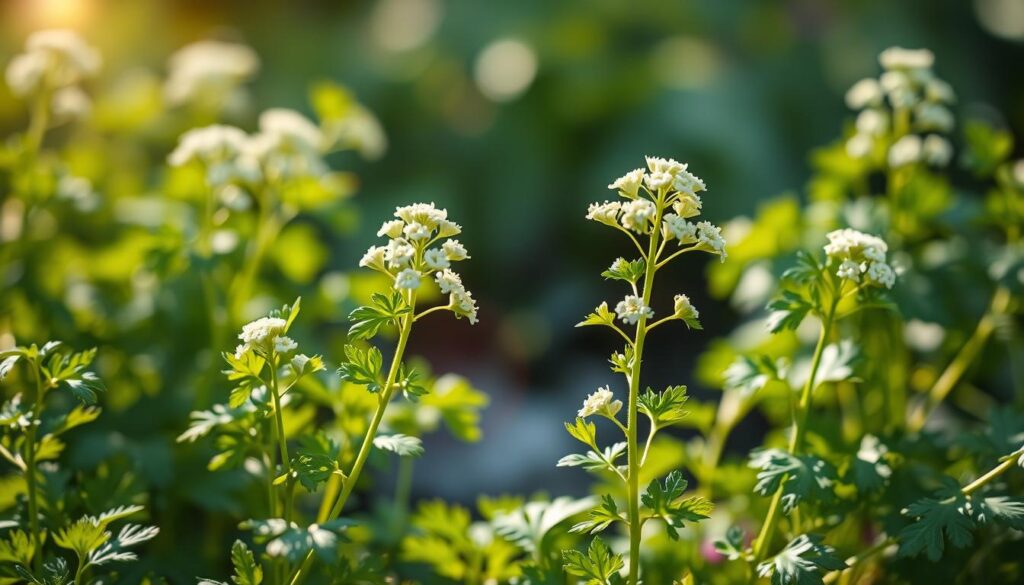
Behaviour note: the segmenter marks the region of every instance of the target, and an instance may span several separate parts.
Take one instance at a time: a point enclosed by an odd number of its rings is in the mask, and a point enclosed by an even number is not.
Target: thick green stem
[[[379,396],[378,404],[352,468],[343,482],[340,494],[328,510],[322,505],[317,519],[318,523],[327,522],[338,517],[358,481],[359,477],[373,447],[373,440],[394,393],[396,380],[406,346],[410,335],[415,313],[415,292],[410,295],[409,306],[410,310],[401,320],[399,338],[384,386]],[[296,585],[302,582],[308,574],[314,558],[311,551],[290,580],[291,585]],[[332,496],[332,492],[325,490],[325,503]]]
[[[635,336],[633,342],[633,357],[629,379],[629,387],[627,433],[628,472],[627,477],[629,536],[630,542],[628,585],[639,584],[640,550],[642,533],[639,506],[639,475],[642,456],[639,449],[638,436],[638,401],[643,351],[647,330],[647,317],[643,314],[637,322]],[[643,306],[649,307],[655,275],[658,268],[657,250],[660,231],[655,227],[650,237],[642,295]],[[659,196],[656,215],[653,225],[659,227],[661,219],[661,196]]]
[[[801,450],[806,432],[814,387],[823,352],[826,345],[833,323],[837,302],[833,302],[829,311],[822,323],[820,334],[814,353],[810,373],[801,393],[794,416],[794,422],[788,448],[789,454],[796,454]],[[754,558],[758,561],[763,560],[771,544],[775,531],[776,525],[782,513],[781,502],[785,488],[786,478],[784,478],[771,500],[766,518],[761,531],[753,547]]]
[[[41,568],[43,555],[39,514],[36,460],[36,437],[43,406],[43,387],[38,364],[34,362],[30,364],[34,375],[36,388],[35,399],[32,415],[32,423],[27,432],[26,441],[26,467],[25,472],[28,503],[29,526],[34,547],[33,562],[33,568],[37,575]]]
[[[989,308],[979,321],[975,330],[932,387],[923,401],[919,402],[909,415],[907,427],[910,432],[920,431],[924,426],[928,418],[938,405],[942,403],[959,382],[967,369],[975,360],[994,331],[998,318],[1008,310],[1012,296],[1007,288],[999,287],[994,294]]]

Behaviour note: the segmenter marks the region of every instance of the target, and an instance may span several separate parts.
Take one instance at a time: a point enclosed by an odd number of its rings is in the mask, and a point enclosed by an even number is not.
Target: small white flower
[[[620,202],[606,202],[600,203],[594,203],[590,204],[586,218],[592,220],[609,225],[616,225],[618,220],[618,215],[621,210],[622,206]]]
[[[888,162],[891,167],[896,168],[915,163],[919,161],[921,157],[922,142],[919,136],[911,134],[904,136],[895,142],[890,148],[888,154]]]
[[[264,317],[251,322],[243,326],[242,332],[238,337],[243,343],[244,350],[240,352],[236,349],[236,355],[242,353],[250,349],[258,349],[266,351],[270,349],[275,339],[283,334],[287,324],[285,320],[277,317]]]
[[[435,274],[435,279],[439,287],[442,294],[449,294],[456,291],[465,290],[460,276],[456,273],[448,269],[445,269]]]
[[[893,92],[912,88],[911,78],[906,73],[899,71],[886,71],[879,78],[880,87],[888,94]]]
[[[670,213],[663,216],[663,220],[666,230],[671,237],[679,239],[681,243],[688,243],[696,241],[697,226],[676,214]]]
[[[676,200],[672,204],[673,209],[680,217],[687,218],[695,217],[701,213],[702,209],[702,200],[698,195],[681,192]]]
[[[298,346],[296,342],[287,336],[279,336],[274,338],[274,348],[277,353],[281,354],[285,354],[295,350]]]
[[[861,265],[852,260],[844,260],[840,265],[837,271],[837,275],[839,278],[848,279],[856,283],[860,282],[861,269]]]
[[[447,240],[442,245],[442,249],[449,261],[461,261],[469,258],[466,248],[457,240]]]
[[[829,243],[823,248],[829,257],[842,258],[852,257],[857,254],[864,254],[866,250],[872,250],[868,252],[877,260],[877,254],[881,253],[883,258],[888,249],[887,244],[880,238],[849,228],[831,231],[827,236]]]
[[[614,395],[608,386],[598,388],[594,393],[588,396],[584,402],[582,408],[578,411],[577,416],[581,418],[585,418],[597,414],[602,414],[612,418],[622,408],[622,402],[618,400],[614,400]]]
[[[442,249],[438,249],[430,249],[425,252],[423,258],[425,265],[431,270],[442,270],[450,267],[450,262]]]
[[[12,58],[5,71],[5,80],[11,91],[15,96],[24,97],[36,92],[39,88],[47,68],[48,60],[45,54],[39,53],[23,53]]]
[[[1017,161],[1013,164],[1012,171],[1013,178],[1016,183],[1021,186],[1024,186],[1024,159],[1022,159]]]
[[[616,190],[625,197],[632,199],[636,197],[642,182],[645,180],[645,173],[643,169],[636,169],[627,173],[607,186],[609,189]]]
[[[404,221],[397,219],[393,220],[385,221],[377,232],[377,236],[381,237],[385,236],[389,238],[396,238],[402,235],[404,226]]]
[[[956,102],[956,95],[951,85],[941,79],[935,78],[931,78],[925,85],[925,96],[928,100],[941,103],[950,104]]]
[[[692,304],[688,296],[684,294],[679,294],[674,296],[674,310],[677,317],[684,319],[695,319],[699,317],[699,311]]]
[[[297,111],[284,108],[271,108],[261,113],[259,120],[259,126],[262,134],[276,138],[279,142],[296,149],[311,152],[318,152],[324,142],[324,137],[319,127]]]
[[[934,55],[930,50],[924,49],[906,49],[898,46],[886,49],[879,56],[879,61],[882,67],[888,70],[913,70],[930,69],[934,63]]]
[[[687,166],[672,159],[667,159],[656,157],[646,156],[646,160],[650,173],[664,173],[673,177],[681,171],[686,170]]]
[[[655,191],[671,186],[674,182],[674,176],[666,172],[652,172],[644,176],[645,183],[650,190]]]
[[[866,275],[868,279],[878,284],[890,289],[895,285],[895,273],[889,265],[883,262],[872,262],[868,268]]]
[[[622,210],[621,223],[623,227],[639,233],[647,233],[649,227],[649,223],[655,214],[656,211],[654,203],[645,199],[637,199],[627,202],[622,205]]]
[[[189,102],[212,99],[227,101],[236,87],[253,76],[259,68],[259,58],[253,50],[245,45],[208,40],[204,40],[185,46],[174,53],[169,59],[169,75],[164,88],[165,97],[173,106]]]
[[[415,253],[415,248],[402,238],[397,238],[390,241],[386,247],[385,252],[385,257],[390,267],[400,267],[405,266],[411,262]]]
[[[419,223],[423,225],[428,229],[432,230],[438,227],[441,222],[447,220],[447,211],[443,209],[437,209],[433,203],[418,203],[410,205],[396,208],[395,216],[401,219],[407,223]]]
[[[60,89],[54,92],[51,102],[51,108],[55,118],[65,120],[82,118],[86,116],[90,113],[92,105],[91,101],[87,94],[77,86],[69,86]]]
[[[845,148],[846,152],[851,158],[858,159],[864,158],[871,152],[873,145],[872,137],[864,134],[856,134],[846,141]]]
[[[721,234],[721,228],[706,221],[702,221],[697,224],[697,228],[698,232],[697,236],[699,245],[720,256],[723,262],[727,255],[725,249],[726,243]]]
[[[247,141],[245,132],[235,127],[215,124],[210,126],[191,129],[182,134],[176,148],[168,157],[169,164],[173,166],[181,166],[195,160],[211,165],[222,162],[227,163],[239,153]]]
[[[31,33],[26,42],[26,52],[31,53],[42,53],[49,56],[51,71],[56,77],[55,81],[59,86],[69,85],[77,82],[84,77],[91,77],[99,71],[102,61],[100,53],[73,30],[67,29],[51,29]]]
[[[858,110],[870,106],[872,107],[881,105],[883,95],[882,89],[877,80],[870,78],[866,78],[857,82],[849,89],[845,95],[845,101],[847,106],[851,109]]]
[[[385,263],[387,248],[380,246],[371,246],[363,256],[359,262],[360,267],[361,266],[383,271],[385,268]]]
[[[694,195],[699,192],[706,190],[706,185],[700,178],[686,170],[684,164],[684,169],[680,170],[676,175],[673,183],[673,187],[677,192]]]
[[[934,166],[944,166],[948,164],[952,157],[952,146],[946,139],[938,135],[932,134],[925,137],[922,147],[922,158],[928,164]]]
[[[478,310],[475,299],[472,298],[472,293],[463,288],[452,291],[450,299],[454,313],[458,316],[463,316],[467,318],[471,324],[475,325],[478,321]]]
[[[914,122],[919,129],[924,130],[933,130],[943,132],[948,132],[952,130],[955,123],[953,115],[945,106],[938,104],[925,102],[918,105],[915,109],[915,117]]]
[[[397,289],[415,289],[419,287],[421,279],[420,274],[416,271],[410,268],[405,268],[397,273],[395,277],[394,288]]]
[[[461,233],[462,227],[456,223],[446,219],[442,219],[438,221],[438,236],[442,238],[448,238]]]
[[[882,111],[875,109],[865,109],[857,116],[856,123],[856,128],[858,133],[873,136],[877,136],[885,133],[888,129],[888,116]]]
[[[615,310],[617,317],[627,324],[635,324],[642,317],[652,318],[655,313],[649,306],[645,305],[643,301],[639,296],[633,295],[627,295],[623,300],[617,303]]]
[[[417,222],[413,222],[406,225],[403,230],[406,237],[412,241],[416,241],[429,239],[431,235],[431,230],[424,225]]]

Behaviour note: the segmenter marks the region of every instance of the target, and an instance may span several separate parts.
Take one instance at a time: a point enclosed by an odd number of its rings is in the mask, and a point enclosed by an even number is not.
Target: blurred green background
[[[209,37],[252,45],[261,59],[260,72],[231,121],[251,130],[259,110],[280,105],[308,112],[309,85],[323,79],[344,83],[380,119],[389,140],[385,155],[369,161],[347,154],[332,158],[335,168],[353,170],[359,182],[353,205],[359,220],[341,216],[314,231],[319,240],[309,261],[310,281],[352,270],[395,205],[433,200],[465,228],[461,238],[474,258],[463,266],[465,282],[481,302],[480,325],[446,319],[426,322],[414,335],[410,351],[430,358],[436,370],[464,373],[493,399],[483,418],[484,441],[465,445],[446,438],[428,438],[414,495],[470,501],[478,493],[523,492],[586,493],[585,475],[553,467],[572,442],[562,428],[587,392],[609,381],[604,362],[614,343],[601,334],[572,327],[592,307],[621,293],[598,274],[629,246],[584,218],[588,202],[610,198],[606,183],[643,163],[644,154],[677,158],[707,182],[706,217],[719,224],[756,210],[758,203],[783,192],[800,193],[809,175],[807,152],[839,137],[841,120],[851,121],[841,98],[852,82],[876,72],[878,51],[892,45],[930,48],[937,56],[936,72],[956,87],[960,112],[1024,132],[1024,44],[1024,3],[1017,0],[775,0],[632,1],[588,0],[306,2],[106,0],[4,0],[0,53],[5,63],[32,30],[57,26],[76,28],[104,54],[103,74],[90,88],[113,99],[98,104],[94,123],[102,135],[139,130],[142,142],[102,142],[120,158],[99,194],[127,198],[151,195],[156,182],[149,165],[166,157],[182,128],[156,121],[157,93],[170,54],[185,44]],[[665,330],[658,334],[648,369],[650,384],[687,383],[698,397],[705,393],[691,373],[698,354],[714,336],[731,330],[737,318],[726,301],[709,297],[704,277],[706,259],[688,259],[672,272],[665,289],[688,293],[701,311],[706,331]],[[136,395],[115,386],[106,400],[112,411],[133,412],[123,432],[150,445],[139,463],[173,475],[173,428],[152,433]],[[330,364],[337,362],[329,340],[343,335],[347,307],[321,307],[327,324],[313,333]],[[24,106],[0,89],[0,132],[6,135],[24,128]],[[314,285],[285,285],[275,288],[277,305]],[[180,291],[180,304],[200,303],[198,291]],[[179,329],[177,343],[188,344],[202,333]],[[735,448],[748,447],[760,438],[756,427]]]

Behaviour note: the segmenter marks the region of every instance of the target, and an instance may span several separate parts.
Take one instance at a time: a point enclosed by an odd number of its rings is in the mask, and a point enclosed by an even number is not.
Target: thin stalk
[[[51,91],[48,89],[44,89],[39,94],[33,104],[28,128],[26,132],[26,150],[34,156],[38,152],[41,147],[44,136],[49,125],[49,120]]]
[[[807,426],[807,422],[811,406],[815,381],[822,357],[833,323],[837,302],[833,301],[831,308],[823,321],[817,345],[814,352],[810,373],[802,391],[794,416],[794,422],[788,450],[790,454],[796,454],[802,447]],[[753,549],[755,561],[763,560],[773,538],[776,526],[782,511],[781,502],[786,482],[785,478],[771,500],[767,516]]]
[[[921,430],[929,417],[938,405],[942,403],[959,382],[967,369],[978,356],[995,328],[997,319],[1008,310],[1012,296],[1006,288],[1000,286],[994,294],[989,308],[979,321],[975,330],[937,380],[926,396],[923,401],[919,402],[909,415],[907,427],[910,432],[917,432]]]
[[[1020,451],[1006,457],[1004,461],[961,489],[961,493],[965,496],[970,496],[975,492],[1003,474],[1010,469],[1016,466]],[[825,584],[835,582],[841,575],[863,561],[883,551],[890,546],[898,542],[898,537],[891,536],[866,550],[845,560],[848,567],[841,571],[833,571],[824,577]],[[954,501],[953,497],[947,501]]]
[[[630,544],[628,585],[636,585],[639,581],[640,549],[642,532],[639,505],[639,474],[641,462],[638,441],[638,400],[643,349],[647,331],[647,317],[643,314],[637,322],[633,348],[633,357],[629,379],[630,383],[628,405],[627,439],[628,471],[627,478],[629,534]],[[650,238],[642,293],[643,305],[649,307],[655,275],[658,268],[657,250],[660,231],[653,228]],[[656,204],[657,211],[653,226],[659,226],[661,221],[661,202],[662,196],[660,192]]]
[[[25,472],[28,501],[29,526],[34,546],[33,565],[34,571],[37,575],[41,568],[43,555],[39,520],[38,489],[36,478],[36,446],[37,422],[41,420],[41,413],[43,406],[43,387],[38,364],[32,361],[31,368],[34,374],[36,390],[32,424],[27,432],[26,443],[26,467]]]
[[[409,302],[410,312],[402,318],[398,341],[385,383],[378,400],[378,404],[354,463],[342,485],[340,494],[329,509],[322,505],[317,519],[318,523],[327,522],[338,517],[358,481],[360,475],[373,446],[373,441],[386,409],[394,394],[396,380],[401,362],[410,334],[415,312],[415,292],[411,292]],[[312,565],[314,556],[311,550],[290,580],[291,585],[296,585],[305,579]],[[325,492],[325,498],[334,497]]]
[[[275,419],[274,435],[279,447],[281,462],[286,484],[284,497],[280,504],[284,520],[289,524],[292,520],[292,500],[294,483],[291,475],[290,460],[287,447],[287,439],[285,433],[280,395],[279,394],[276,356],[272,356],[269,361],[270,377],[269,388],[274,405]],[[277,583],[283,583],[289,571],[287,559],[282,558],[276,567]]]

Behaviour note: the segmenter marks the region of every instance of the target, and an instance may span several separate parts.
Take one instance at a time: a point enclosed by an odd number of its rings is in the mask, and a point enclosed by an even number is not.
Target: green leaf
[[[683,408],[688,399],[686,386],[673,386],[660,393],[654,392],[651,388],[647,388],[646,392],[638,397],[638,409],[650,418],[654,426],[659,427],[666,424],[672,424],[685,418],[688,412]]]
[[[767,325],[770,332],[775,333],[785,330],[796,330],[813,307],[810,301],[801,294],[790,290],[783,290],[781,295],[770,302],[766,308],[771,312],[767,321]]]
[[[297,379],[324,370],[325,366],[322,357],[318,355],[310,356],[303,354],[297,354],[291,359],[290,364],[296,380]]]
[[[588,451],[587,454],[572,454],[562,457],[557,464],[558,467],[582,467],[590,471],[601,470],[605,470],[614,472],[617,469],[615,461],[626,452],[627,444],[624,442],[619,442],[605,448],[602,452]]]
[[[725,390],[736,390],[748,396],[753,394],[765,387],[771,381],[785,380],[787,368],[784,359],[775,360],[766,355],[740,355],[723,373]]]
[[[263,578],[263,572],[262,568],[255,560],[254,556],[245,543],[240,540],[236,540],[231,549],[231,559],[234,569],[234,575],[232,579],[236,585],[260,585]]]
[[[58,436],[75,428],[91,422],[97,419],[101,411],[98,407],[94,406],[76,405],[71,411],[57,420],[52,433]]]
[[[679,538],[678,529],[683,527],[686,522],[695,523],[708,518],[713,508],[713,504],[707,499],[697,496],[682,498],[686,490],[688,483],[682,476],[681,471],[675,470],[668,474],[663,483],[655,481],[650,484],[645,492],[641,497],[641,501],[651,516],[659,518],[665,523],[668,536],[675,541]]]
[[[428,393],[428,389],[424,384],[424,380],[415,368],[408,367],[404,364],[400,364],[396,383],[397,389],[400,389],[407,400],[414,401],[420,397]]]
[[[991,176],[997,167],[1012,154],[1014,140],[1012,134],[1006,130],[996,128],[981,120],[975,119],[967,121],[964,127],[965,148],[961,156],[963,163],[977,176],[982,178]]]
[[[850,340],[843,340],[836,344],[829,344],[822,351],[819,367],[815,377],[815,389],[825,383],[849,381],[856,381],[853,368],[859,357],[859,348]],[[802,387],[810,374],[811,365],[809,361],[799,365],[795,365],[790,376],[790,382],[793,387]]]
[[[845,569],[847,564],[836,556],[833,548],[820,543],[821,536],[804,534],[797,537],[789,543],[773,558],[757,565],[758,575],[763,578],[770,577],[772,585],[815,585],[823,583],[824,574],[833,571]]]
[[[625,282],[635,283],[645,275],[646,265],[644,258],[628,261],[620,257],[614,261],[610,268],[600,273],[605,279],[627,281]]]
[[[31,565],[32,560],[35,555],[35,549],[33,541],[25,531],[20,530],[13,530],[9,533],[7,538],[0,540],[0,563],[4,563],[19,564],[27,566]]]
[[[0,381],[3,381],[9,374],[11,372],[18,361],[23,355],[19,352],[12,351],[8,352],[3,352],[0,356],[6,355],[0,362]]]
[[[619,521],[625,521],[621,515],[613,497],[608,494],[601,496],[601,503],[589,512],[587,520],[575,524],[570,530],[570,532],[596,534],[603,531],[613,523]]]
[[[715,550],[731,561],[737,560],[748,557],[745,542],[746,533],[741,526],[731,526],[727,531],[724,538],[716,540],[713,544]]]
[[[474,386],[467,378],[453,374],[445,374],[434,382],[432,390],[421,398],[420,404],[426,409],[434,408],[438,409],[445,424],[451,433],[460,440],[470,442],[478,441],[482,435],[480,427],[480,412],[489,402],[488,396]]]
[[[368,339],[376,335],[380,328],[386,325],[397,323],[397,319],[401,316],[409,313],[410,309],[406,304],[401,294],[396,291],[389,296],[377,292],[372,296],[373,306],[361,306],[352,311],[349,316],[349,320],[353,322],[349,331],[350,340]]]
[[[823,267],[813,255],[803,250],[798,250],[796,254],[797,264],[783,272],[781,279],[800,284],[807,284],[820,276],[822,272]]]
[[[424,451],[421,440],[417,437],[410,436],[402,434],[393,434],[391,435],[381,435],[374,438],[373,441],[374,446],[380,449],[393,452],[400,456],[404,456],[419,457]]]
[[[365,386],[370,393],[378,393],[382,388],[381,370],[383,359],[381,353],[378,349],[371,346],[368,350],[363,350],[353,345],[345,345],[344,350],[348,361],[341,364],[337,370],[342,380]]]
[[[899,533],[899,555],[904,557],[917,556],[923,551],[931,561],[941,560],[945,547],[945,538],[956,548],[964,548],[971,545],[973,541],[972,531],[975,526],[974,520],[964,512],[970,505],[966,497],[957,489],[955,495],[942,499],[925,498],[915,502],[902,511],[904,515],[914,518],[914,522],[903,528]]]
[[[858,452],[852,459],[846,474],[846,481],[855,485],[862,494],[876,491],[884,487],[888,482],[892,474],[892,468],[887,461],[888,448],[876,437],[872,435],[866,435],[862,438]]]
[[[223,371],[229,381],[236,384],[229,396],[229,407],[234,408],[239,408],[249,400],[254,390],[264,385],[261,375],[267,360],[253,352],[245,352],[239,356],[225,352],[221,355],[231,368]]]
[[[338,464],[339,447],[325,432],[319,431],[314,434],[304,434],[299,439],[300,445],[292,462],[292,467],[300,483],[307,489],[311,491],[316,491],[321,483],[325,482],[333,475],[341,473]]]
[[[600,325],[611,326],[614,324],[615,316],[609,309],[607,302],[603,302],[581,322],[576,324],[577,327]]]
[[[576,499],[569,497],[559,497],[549,502],[543,501],[535,501],[525,504],[521,508],[499,516],[492,521],[497,533],[520,547],[523,551],[532,554],[539,550],[544,550],[544,540],[551,530],[569,518],[587,511],[596,504],[593,498]]]
[[[337,550],[343,531],[352,524],[349,520],[339,519],[312,525],[304,528],[293,522],[288,522],[279,518],[263,520],[248,520],[241,523],[239,527],[244,530],[252,530],[256,543],[265,543],[265,553],[270,558],[285,558],[292,562],[300,561],[312,550],[325,562],[331,565],[337,557]]]
[[[612,554],[610,550],[599,537],[594,537],[586,554],[573,549],[562,551],[563,567],[568,573],[585,578],[587,585],[611,585],[618,580],[613,581],[613,577],[618,577],[618,572],[625,566],[621,556]]]
[[[565,427],[569,434],[595,451],[599,451],[596,442],[596,425],[578,417],[574,423],[565,423]]]
[[[754,490],[758,495],[767,496],[774,494],[782,485],[784,492],[782,499],[783,510],[787,515],[802,501],[828,502],[832,500],[834,495],[834,486],[837,475],[835,468],[828,462],[812,455],[793,455],[780,449],[759,449],[752,452],[749,466],[759,470]]]
[[[977,507],[976,514],[980,522],[987,522],[992,519],[1001,524],[1019,531],[1024,529],[1024,500],[1005,496],[984,497],[979,503],[978,498],[972,498]]]

